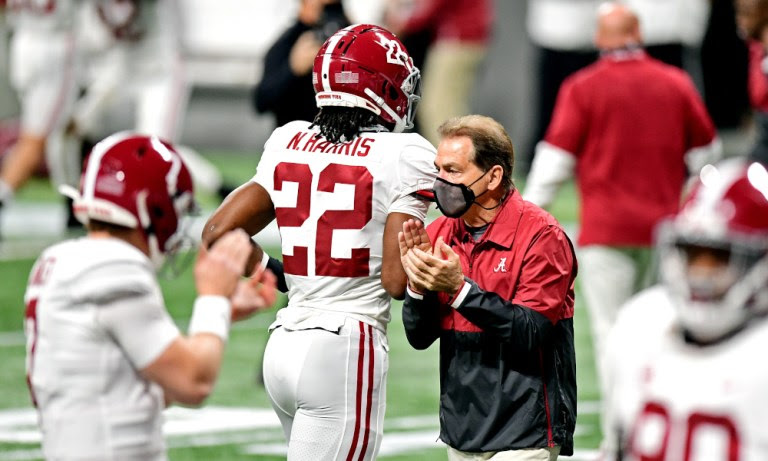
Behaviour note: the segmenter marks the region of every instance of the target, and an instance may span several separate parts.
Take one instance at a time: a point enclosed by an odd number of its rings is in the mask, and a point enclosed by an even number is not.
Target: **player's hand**
[[[411,249],[402,259],[404,269],[413,287],[422,287],[427,290],[447,293],[453,295],[460,289],[464,282],[464,278],[459,257],[449,245],[445,244],[442,237],[438,237],[432,252],[426,252],[418,248]]]
[[[427,252],[431,251],[431,242],[422,222],[414,219],[408,219],[403,224],[403,231],[398,234],[398,238],[400,246],[400,253],[402,257],[409,249],[418,248],[423,251]]]
[[[414,219],[408,219],[403,224],[403,231],[398,233],[398,240],[402,265],[405,269],[406,264],[405,257],[407,253],[415,248],[425,252],[431,252],[431,243],[428,235],[425,230],[422,222]],[[426,292],[426,288],[410,278],[408,282],[413,291],[420,293]]]
[[[314,64],[314,60],[322,44],[316,39],[315,35],[312,31],[308,31],[300,35],[291,50],[289,57],[289,64],[294,75],[300,76],[307,75],[312,69]]]
[[[245,319],[257,312],[267,309],[274,305],[277,295],[277,277],[270,271],[257,266],[252,276],[239,282],[231,299],[232,309],[232,322]]]
[[[201,244],[195,268],[195,277],[197,289],[200,295],[217,295],[229,297],[234,293],[241,276],[244,272],[244,268],[251,251],[250,237],[241,229],[236,229],[226,233],[208,249]]]

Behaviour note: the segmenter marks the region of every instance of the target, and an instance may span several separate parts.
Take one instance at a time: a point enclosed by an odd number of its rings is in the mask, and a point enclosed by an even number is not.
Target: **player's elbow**
[[[422,336],[406,329],[406,337],[411,347],[417,350],[425,350],[430,347],[433,342],[434,342],[435,338]]]
[[[382,277],[382,285],[386,292],[393,298],[397,300],[403,300],[405,297],[405,288],[406,284],[399,281],[387,281]]]
[[[407,283],[407,279],[402,271],[389,270],[385,267],[382,271],[381,278],[381,283],[386,292],[393,298],[397,300],[404,300],[406,288]]]

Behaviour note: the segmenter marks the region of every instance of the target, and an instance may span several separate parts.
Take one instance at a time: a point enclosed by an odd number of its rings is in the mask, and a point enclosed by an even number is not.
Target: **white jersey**
[[[282,241],[283,262],[289,291],[289,306],[278,313],[278,324],[308,315],[314,310],[337,312],[352,316],[385,331],[389,318],[390,297],[381,285],[382,243],[386,219],[389,213],[402,212],[424,221],[429,204],[412,194],[417,191],[432,188],[436,175],[434,147],[418,134],[379,132],[364,134],[347,143],[333,144],[320,137],[316,129],[309,129],[309,122],[292,122],[275,130],[267,142],[253,180],[263,186],[271,196]]]
[[[768,424],[764,421],[768,410],[768,367],[764,366],[764,355],[768,348],[768,322],[761,319],[735,335],[716,344],[704,347],[685,342],[675,319],[674,307],[666,289],[657,286],[641,293],[623,308],[609,341],[610,365],[610,396],[606,402],[605,449],[608,455],[614,454],[618,444],[624,445],[624,460],[653,459],[663,461],[741,461],[764,460],[768,451]]]
[[[26,293],[27,374],[33,400],[37,407],[43,439],[43,449],[46,459],[166,459],[162,432],[163,391],[160,386],[142,378],[138,371],[151,364],[180,333],[166,311],[151,263],[146,256],[134,247],[118,239],[81,238],[60,243],[45,250],[32,269]]]
[[[70,31],[74,24],[77,11],[81,2],[86,0],[7,0],[8,20],[15,30],[30,30],[43,32],[60,31]]]

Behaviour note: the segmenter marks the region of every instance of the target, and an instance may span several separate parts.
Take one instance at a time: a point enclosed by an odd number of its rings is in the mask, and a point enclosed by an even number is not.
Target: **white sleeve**
[[[685,154],[684,159],[689,172],[691,176],[698,176],[698,174],[703,167],[708,164],[713,164],[720,160],[723,156],[723,147],[720,138],[716,136],[711,143],[688,150]]]
[[[397,167],[396,189],[388,213],[399,212],[409,214],[423,221],[426,217],[430,202],[413,194],[421,190],[432,190],[437,175],[437,171],[434,165],[435,152],[433,146],[425,144],[426,145],[406,145],[400,155]]]
[[[263,186],[270,194],[272,193],[274,177],[274,172],[277,162],[273,160],[276,142],[276,139],[279,138],[279,131],[284,130],[287,125],[275,129],[265,143],[261,156],[257,165],[255,173],[251,180]]]
[[[542,141],[537,144],[534,161],[528,176],[523,194],[524,199],[544,208],[550,205],[554,199],[562,183],[573,177],[573,171],[577,160],[574,155],[554,145]]]
[[[81,302],[96,304],[96,322],[102,325],[120,346],[137,369],[142,369],[155,360],[180,333],[165,308],[161,292],[151,268],[144,264],[130,261],[115,261],[108,264],[98,266],[72,286],[73,296]]]
[[[180,336],[180,332],[166,310],[159,293],[147,293],[147,294],[116,299],[108,304],[99,307],[97,314],[97,320],[111,335],[124,351],[136,369],[141,370],[149,365],[160,356],[173,340]]]

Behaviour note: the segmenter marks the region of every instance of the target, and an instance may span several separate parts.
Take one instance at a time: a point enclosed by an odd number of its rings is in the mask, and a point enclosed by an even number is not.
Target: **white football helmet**
[[[731,159],[714,166],[708,165],[702,169],[698,180],[679,213],[671,220],[661,225],[658,235],[662,279],[675,299],[681,324],[694,339],[701,342],[713,342],[735,331],[755,316],[768,313],[768,172],[763,164],[746,162],[742,159]],[[702,271],[689,265],[689,257],[703,248],[721,262],[715,269]]]

